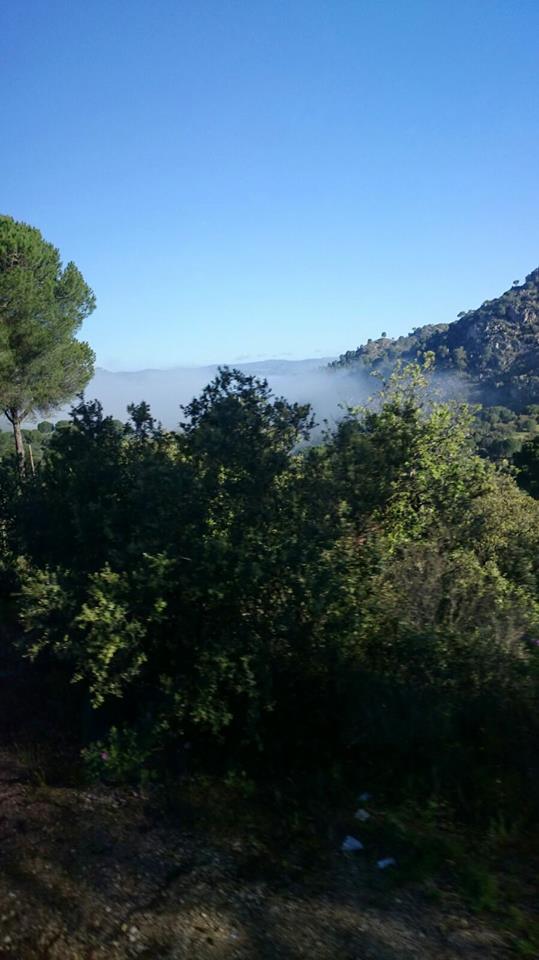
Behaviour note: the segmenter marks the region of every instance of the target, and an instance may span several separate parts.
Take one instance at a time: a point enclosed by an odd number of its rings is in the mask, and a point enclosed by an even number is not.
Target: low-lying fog
[[[113,372],[98,368],[84,395],[88,399],[100,399],[105,412],[121,420],[127,419],[126,407],[129,403],[144,400],[150,404],[154,417],[169,429],[175,428],[183,417],[180,406],[188,404],[215,376],[218,369],[216,365],[195,368],[153,369],[131,372]],[[267,379],[274,393],[293,402],[310,402],[319,423],[326,419],[332,422],[340,417],[342,405],[352,405],[365,401],[376,389],[376,382],[368,376],[360,377],[346,371],[327,369],[328,359],[310,359],[297,361],[277,360],[232,364],[228,365],[258,377]],[[64,417],[68,414],[64,410],[59,417]]]

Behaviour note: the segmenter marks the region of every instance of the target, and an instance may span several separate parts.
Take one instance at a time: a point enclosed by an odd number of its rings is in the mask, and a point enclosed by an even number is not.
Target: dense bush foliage
[[[539,504],[488,461],[476,455],[470,440],[472,418],[465,408],[430,401],[422,368],[414,364],[395,373],[374,407],[351,410],[320,445],[306,444],[312,424],[309,408],[274,397],[265,383],[226,368],[185,410],[181,430],[167,433],[154,423],[146,403],[130,408],[131,422],[123,430],[94,403],[80,403],[73,411],[71,425],[52,432],[36,476],[19,483],[4,460],[1,510],[3,591],[24,655],[62,662],[65,676],[79,684],[81,705],[89,697],[102,723],[97,747],[86,750],[95,767],[112,755],[121,768],[121,743],[129,744],[129,764],[150,769],[180,764],[187,744],[194,763],[217,763],[272,775],[319,771],[324,774],[369,768],[371,776],[413,777],[427,788],[450,790],[469,809],[495,808],[517,794],[531,799],[538,785],[534,752],[539,646]]]
[[[517,477],[519,485],[536,499],[539,499],[539,436],[536,435],[529,439],[517,452],[514,457],[514,464],[517,470]]]
[[[498,462],[507,461],[514,464],[518,463],[518,455],[523,447],[539,435],[539,405],[532,403],[518,412],[501,405],[486,406],[477,409],[473,430],[473,436],[478,451],[481,455]]]

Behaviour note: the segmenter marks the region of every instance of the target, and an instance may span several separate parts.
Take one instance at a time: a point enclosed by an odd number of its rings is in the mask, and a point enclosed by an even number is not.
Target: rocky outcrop
[[[516,283],[498,298],[483,303],[479,308],[462,313],[452,324],[430,325],[414,329],[407,337],[377,339],[346,353],[333,363],[334,367],[377,369],[384,373],[389,372],[397,359],[410,360],[419,358],[427,352],[434,352],[437,370],[458,373],[475,394],[474,398],[491,403],[502,403],[517,407],[539,402],[539,267],[528,275],[522,284]]]

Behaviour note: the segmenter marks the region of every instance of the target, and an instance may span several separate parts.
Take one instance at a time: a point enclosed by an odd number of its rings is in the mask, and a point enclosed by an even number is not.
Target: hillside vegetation
[[[394,339],[383,337],[347,352],[333,363],[334,367],[378,370],[387,373],[397,359],[412,360],[427,352],[433,352],[437,370],[455,374],[461,378],[461,389],[468,389],[470,398],[480,402],[504,405],[518,409],[539,401],[539,268],[531,272],[522,284],[515,282],[512,288],[496,299],[486,301],[478,308],[465,312],[453,323],[417,327],[408,335]]]

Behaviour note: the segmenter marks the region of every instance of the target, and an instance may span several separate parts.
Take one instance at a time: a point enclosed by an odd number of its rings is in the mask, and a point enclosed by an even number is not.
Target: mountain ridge
[[[331,364],[335,358],[326,356],[317,358],[313,357],[298,359],[288,359],[275,357],[261,360],[246,360],[195,365],[196,364],[176,365],[169,367],[147,367],[134,370],[111,370],[106,367],[99,365],[95,367],[94,375],[101,374],[116,376],[137,376],[147,374],[180,374],[206,371],[213,374],[220,368],[225,367],[233,368],[259,375],[263,375],[263,371],[267,370],[269,374],[302,372],[325,367]]]
[[[334,369],[389,372],[397,360],[410,361],[430,352],[434,353],[437,371],[459,374],[474,399],[489,403],[501,403],[517,408],[524,406],[539,399],[539,267],[527,275],[523,283],[515,282],[512,287],[496,298],[485,301],[477,308],[463,312],[453,322],[415,327],[409,335],[396,338],[380,337],[344,354],[329,365]]]

